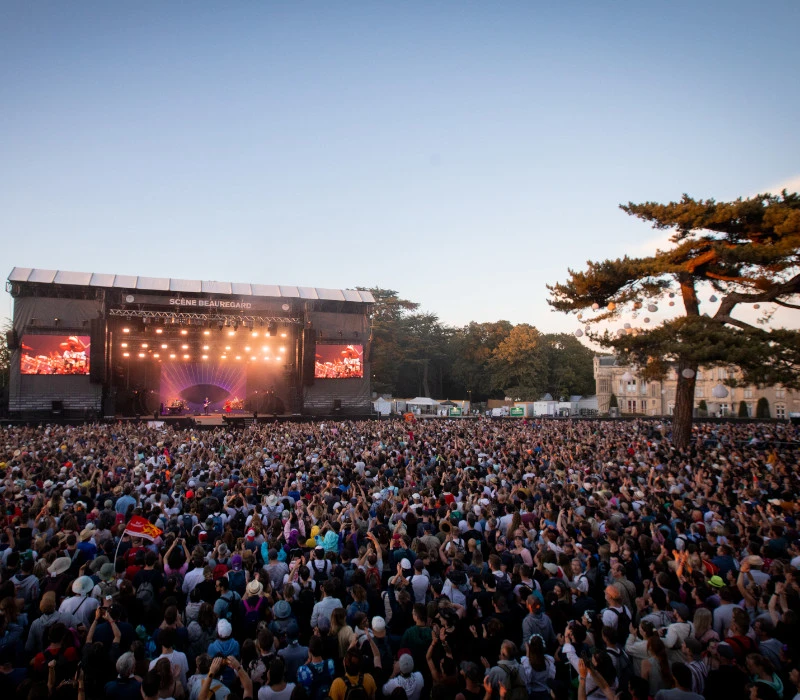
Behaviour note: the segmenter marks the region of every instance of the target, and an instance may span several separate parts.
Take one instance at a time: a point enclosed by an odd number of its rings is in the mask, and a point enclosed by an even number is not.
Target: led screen
[[[363,378],[363,345],[321,345],[317,344],[316,348],[315,365],[315,378],[321,379],[326,378]]]
[[[44,335],[23,335],[21,339],[21,374],[30,375],[88,375],[90,366],[89,356],[90,336]]]

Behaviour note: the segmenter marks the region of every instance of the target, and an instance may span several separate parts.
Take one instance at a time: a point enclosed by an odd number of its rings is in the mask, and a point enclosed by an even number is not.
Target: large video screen
[[[315,367],[315,379],[363,378],[363,345],[321,345],[317,344],[316,348]]]
[[[34,335],[26,334],[21,337],[21,374],[30,375],[88,375],[90,368],[90,336],[42,335]]]

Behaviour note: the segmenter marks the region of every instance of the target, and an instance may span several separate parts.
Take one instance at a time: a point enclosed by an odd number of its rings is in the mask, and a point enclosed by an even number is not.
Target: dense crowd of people
[[[365,699],[510,700],[779,700],[800,698],[798,467],[800,431],[790,424],[703,424],[695,426],[691,446],[679,451],[670,442],[669,425],[653,421],[435,419],[424,421],[273,423],[244,427],[186,430],[136,423],[1,428],[0,483],[4,519],[0,539],[0,690],[4,699],[84,698],[225,700]]]

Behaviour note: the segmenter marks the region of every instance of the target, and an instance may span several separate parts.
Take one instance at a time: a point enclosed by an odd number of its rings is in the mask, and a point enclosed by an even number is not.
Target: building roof
[[[374,303],[374,297],[370,292],[348,289],[335,289],[196,280],[188,280],[99,273],[88,273],[16,267],[9,273],[8,282],[33,283],[47,285],[66,285],[103,288],[182,293],[193,293],[286,298],[297,298],[307,300],[338,301],[357,303]]]

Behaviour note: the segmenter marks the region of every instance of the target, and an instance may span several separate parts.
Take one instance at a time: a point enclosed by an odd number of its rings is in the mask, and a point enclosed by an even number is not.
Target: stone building
[[[608,414],[611,395],[616,395],[620,414],[671,415],[674,410],[677,381],[677,372],[671,368],[663,381],[646,381],[637,374],[636,368],[619,364],[615,356],[594,356],[594,373],[599,414]],[[738,416],[743,401],[749,417],[755,417],[757,403],[762,396],[769,402],[770,417],[785,420],[791,414],[800,412],[800,392],[778,386],[760,387],[754,385],[733,387],[725,386],[726,380],[742,377],[738,368],[731,366],[698,369],[695,393],[695,413],[702,400],[706,403],[708,416]],[[723,397],[714,397],[714,388],[722,386],[728,393]]]

